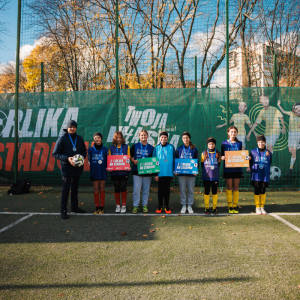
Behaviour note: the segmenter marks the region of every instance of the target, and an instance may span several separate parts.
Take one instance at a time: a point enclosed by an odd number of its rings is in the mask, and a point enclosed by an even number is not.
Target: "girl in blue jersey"
[[[239,193],[239,186],[240,180],[243,176],[242,168],[226,168],[224,162],[223,177],[226,181],[226,194],[228,205],[228,213],[239,213],[238,209]],[[227,129],[228,140],[222,142],[221,149],[221,158],[225,162],[225,151],[237,151],[242,150],[242,143],[236,137],[238,133],[238,129],[234,126],[232,126]]]
[[[110,171],[111,177],[113,183],[115,192],[116,208],[115,213],[126,213],[127,190],[127,183],[129,176],[130,171]],[[108,155],[130,155],[130,150],[129,145],[125,144],[125,140],[122,131],[116,131],[113,137],[112,145],[109,147],[109,151]],[[120,204],[120,199],[122,194],[122,209]]]
[[[140,159],[145,158],[152,157],[152,153],[154,148],[152,145],[148,144],[148,132],[145,130],[141,130],[139,133],[139,137],[141,142],[133,145],[130,150],[131,158],[133,165],[132,169],[133,179],[133,208],[132,213],[137,213],[139,209],[140,199],[140,192],[142,188],[142,197],[143,213],[148,213],[148,202],[151,182],[152,178],[152,174],[138,175],[138,170],[137,165]]]
[[[88,149],[88,159],[90,166],[90,180],[92,181],[94,190],[94,197],[95,209],[94,214],[104,214],[105,196],[105,192],[104,188],[105,184],[105,180],[107,179],[107,170],[106,172],[107,164],[107,160],[108,148],[104,147],[102,143],[102,135],[100,132],[96,132],[93,137],[94,141],[94,145]],[[99,193],[100,195],[100,205],[99,202]]]
[[[210,189],[211,187],[213,198],[213,208],[212,213],[217,215],[217,198],[218,200],[217,190],[219,182],[219,168],[221,160],[221,153],[215,148],[216,144],[216,140],[210,136],[207,140],[207,150],[203,151],[201,157],[201,165],[203,170],[202,175],[203,182],[205,191],[204,192],[205,213],[208,214],[210,213],[209,206],[209,199]]]
[[[170,214],[171,210],[169,206],[170,191],[170,187],[171,181],[174,175],[175,150],[174,146],[168,143],[168,133],[164,131],[160,133],[160,144],[155,147],[153,151],[153,157],[158,157],[160,165],[160,172],[154,178],[158,183],[158,207],[155,213],[161,213],[163,209],[163,201],[165,205],[165,213]]]
[[[194,200],[194,191],[196,175],[192,174],[174,174],[178,176],[179,185],[180,189],[180,193],[182,208],[180,212],[182,214],[186,213],[186,210],[188,210],[188,213],[194,213],[192,207]],[[192,144],[191,140],[191,136],[189,132],[184,132],[182,135],[182,139],[184,144],[177,148],[175,154],[175,158],[188,159],[198,159],[198,151],[195,145]],[[188,189],[188,202],[186,199],[186,189]]]
[[[268,187],[270,180],[270,169],[272,161],[272,153],[266,149],[266,140],[265,136],[261,135],[256,138],[257,142],[258,148],[251,150],[250,156],[251,178],[252,184],[254,187],[254,200],[256,208],[256,214],[260,215],[262,214],[266,214],[264,207],[266,199],[266,188]]]

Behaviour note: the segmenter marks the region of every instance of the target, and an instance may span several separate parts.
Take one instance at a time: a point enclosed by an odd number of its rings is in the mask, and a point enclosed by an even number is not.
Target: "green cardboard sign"
[[[138,159],[139,163],[137,164],[138,170],[138,174],[141,175],[147,174],[158,173],[160,172],[159,159],[158,157],[149,157],[151,158],[146,158]]]

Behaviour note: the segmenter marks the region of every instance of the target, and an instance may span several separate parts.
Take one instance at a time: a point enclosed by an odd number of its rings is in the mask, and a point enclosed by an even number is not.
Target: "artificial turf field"
[[[172,216],[153,214],[157,205],[157,197],[154,190],[150,195],[149,214],[131,215],[129,211],[124,215],[114,215],[115,202],[111,193],[106,196],[106,215],[70,215],[70,220],[62,220],[59,215],[60,195],[59,190],[42,188],[33,190],[30,194],[9,197],[6,193],[7,187],[0,187],[0,269],[0,299],[207,299],[300,299],[300,192],[271,192],[267,193],[266,211],[275,215],[258,216],[254,214],[253,193],[248,192],[240,193],[240,215],[223,214],[226,210],[226,198],[224,193],[219,194],[219,216],[178,216],[181,207],[179,193],[171,193]],[[92,192],[83,192],[79,194],[80,207],[92,213],[94,209]],[[194,212],[204,214],[203,194],[195,193]],[[129,194],[127,207],[132,207],[132,194]],[[282,220],[289,221],[286,225]]]

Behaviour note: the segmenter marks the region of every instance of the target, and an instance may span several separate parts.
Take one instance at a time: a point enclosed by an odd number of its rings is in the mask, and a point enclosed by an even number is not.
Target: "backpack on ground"
[[[31,186],[31,182],[28,180],[20,180],[18,181],[12,185],[11,184],[11,189],[6,192],[10,195],[20,195],[25,193],[29,193],[30,188]]]

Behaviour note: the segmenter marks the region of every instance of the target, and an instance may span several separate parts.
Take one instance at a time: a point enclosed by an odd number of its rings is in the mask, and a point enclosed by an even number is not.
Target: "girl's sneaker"
[[[95,207],[94,215],[95,214],[99,214],[99,213],[100,208],[99,207]]]
[[[193,214],[194,212],[191,206],[188,206],[188,212],[189,214]]]
[[[212,212],[214,214],[218,214],[217,209],[213,209]]]
[[[209,209],[205,209],[205,214],[210,214],[210,210]]]
[[[148,209],[147,205],[143,205],[143,213],[148,213]]]
[[[122,206],[121,211],[121,213],[126,213],[126,206]]]
[[[117,204],[115,212],[118,213],[122,212],[121,211],[121,208],[119,204],[118,206]]]
[[[160,207],[159,206],[156,210],[157,215],[158,214],[162,213],[162,208]]]
[[[138,213],[138,209],[139,211],[138,207],[134,207],[132,211],[133,215],[134,214]]]
[[[268,214],[267,213],[264,208],[264,207],[259,208],[261,209],[261,213],[264,215]]]
[[[186,212],[186,206],[183,206],[180,212],[181,214],[185,214]]]
[[[171,209],[168,207],[165,208],[165,213],[167,214],[171,214]]]
[[[104,212],[104,207],[99,207],[99,214],[103,214]]]
[[[228,212],[229,214],[233,214],[234,212],[234,211],[233,207],[228,207]]]
[[[260,207],[256,207],[256,213],[257,215],[261,215],[262,213],[261,208]]]
[[[238,214],[239,212],[237,207],[234,207],[233,209],[233,213]]]

